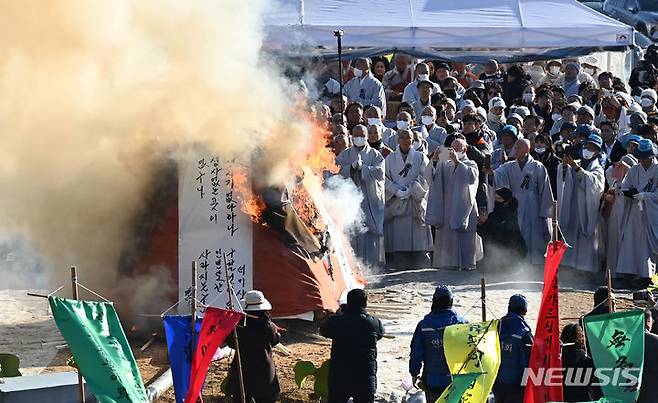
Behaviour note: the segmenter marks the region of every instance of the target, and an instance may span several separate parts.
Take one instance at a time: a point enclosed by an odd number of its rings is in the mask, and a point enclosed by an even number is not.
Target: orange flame
[[[242,201],[240,207],[243,212],[249,215],[254,222],[261,222],[262,214],[266,206],[261,196],[253,193],[249,185],[246,169],[239,166],[233,166],[233,173],[234,189],[237,190],[241,197]]]

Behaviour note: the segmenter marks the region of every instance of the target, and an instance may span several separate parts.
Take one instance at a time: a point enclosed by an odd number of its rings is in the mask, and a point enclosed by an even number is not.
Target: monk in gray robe
[[[427,143],[428,149],[428,154],[431,155],[436,151],[439,146],[444,146],[444,144],[448,135],[445,129],[436,124],[437,113],[435,108],[432,106],[428,106],[423,111],[420,120],[420,125],[412,130],[420,132]]]
[[[639,163],[631,168],[622,183],[622,191],[628,196],[623,221],[617,265],[617,273],[633,275],[645,280],[655,274],[658,255],[658,198],[658,164],[656,160],[657,148],[649,139],[642,139],[634,155],[638,158]]]
[[[439,268],[455,268],[467,270],[473,270],[478,260],[482,259],[483,255],[482,240],[477,233],[478,209],[476,203],[476,197],[479,174],[477,164],[466,156],[467,143],[464,138],[457,138],[452,143],[452,147],[448,149],[448,155],[441,158],[442,151],[438,148],[434,153],[432,158],[436,165],[430,187],[428,200],[427,223],[435,227],[433,266]]]
[[[379,265],[382,261],[381,247],[383,232],[384,210],[384,159],[381,154],[370,146],[367,141],[367,128],[362,125],[356,125],[352,133],[352,146],[343,151],[336,159],[336,163],[340,166],[340,173],[344,178],[351,179],[363,195],[361,210],[363,214],[363,228],[351,237],[351,243],[356,255],[369,265]]]
[[[378,106],[371,106],[366,109],[364,113],[364,117],[368,123],[368,127],[375,125],[379,127],[382,135],[382,139],[386,140],[390,137],[396,135],[396,131],[383,125],[383,116],[381,110]]]
[[[383,115],[386,116],[386,97],[382,83],[373,76],[370,70],[371,66],[371,62],[369,58],[361,58],[356,60],[356,66],[354,70],[355,77],[345,84],[344,90],[350,102],[359,102],[365,107],[372,106],[376,106],[380,108]]]
[[[400,129],[398,133],[398,149],[387,157],[385,170],[386,184],[384,233],[386,253],[403,252],[427,252],[431,249],[432,239],[430,227],[426,224],[425,219],[429,186],[427,179],[430,173],[429,160],[425,155],[412,149],[413,133],[407,129]]]
[[[527,249],[531,264],[542,265],[545,261],[544,256],[547,245],[551,238],[551,230],[552,204],[553,200],[549,177],[545,166],[530,155],[530,142],[526,139],[518,139],[514,146],[515,160],[506,162],[494,171],[495,189],[506,188],[511,190],[514,197],[518,201],[517,216],[517,223]]]
[[[558,166],[557,190],[558,200],[558,222],[566,243],[570,246],[565,253],[562,262],[564,266],[572,267],[582,271],[597,272],[601,269],[602,241],[601,243],[599,206],[604,187],[604,171],[599,161],[599,157],[603,143],[601,138],[595,134],[591,134],[583,144],[582,158],[580,162],[569,155],[565,155],[562,161]]]
[[[412,129],[413,125],[413,119],[410,113],[404,111],[397,114],[396,124],[397,130],[404,129]],[[393,131],[393,133],[387,137],[383,136],[384,141],[385,145],[394,150],[398,148],[398,138],[397,131]]]

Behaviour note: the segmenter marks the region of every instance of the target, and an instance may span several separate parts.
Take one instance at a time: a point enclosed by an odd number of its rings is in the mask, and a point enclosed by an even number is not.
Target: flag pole
[[[234,342],[235,346],[235,359],[237,363],[238,378],[240,387],[241,401],[242,403],[246,403],[246,398],[243,377],[241,358],[239,346],[239,342],[237,332],[237,327],[235,327],[232,332]],[[223,253],[223,257],[225,276],[227,284],[228,306],[229,310],[233,311],[233,305],[232,301],[233,289],[228,275],[227,260],[226,255],[227,254]]]
[[[486,286],[485,279],[483,276],[481,279],[481,308],[482,320],[483,322],[487,320],[486,317]]]
[[[607,275],[608,295],[608,302],[609,312],[614,312],[615,310],[612,298],[612,289],[611,274],[611,270],[609,267],[607,270]]]
[[[78,281],[77,270],[75,266],[71,266],[70,271],[71,269],[71,275],[72,297],[74,300],[78,300]],[[85,403],[85,391],[83,378],[78,367],[77,370],[78,374],[79,394],[80,402]]]
[[[191,323],[192,329],[191,346],[191,350],[194,354],[196,343],[195,345],[196,333],[197,305],[197,262],[192,260],[192,272],[191,293],[192,297],[191,312]]]
[[[553,244],[554,249],[557,249],[558,231],[559,231],[558,226],[558,204],[557,200],[553,200],[552,205],[553,203],[552,225],[552,235],[551,240]]]

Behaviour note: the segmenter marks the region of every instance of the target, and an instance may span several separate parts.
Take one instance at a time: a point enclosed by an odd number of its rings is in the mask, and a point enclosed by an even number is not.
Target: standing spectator
[[[436,227],[435,236],[433,266],[439,268],[455,268],[469,271],[475,269],[476,263],[483,257],[482,241],[476,231],[477,227],[478,211],[475,198],[478,185],[478,169],[476,163],[466,157],[467,144],[463,138],[458,138],[453,141],[447,158],[440,160],[441,150],[437,149],[433,155],[433,160],[436,164],[428,200],[427,222]]]
[[[381,134],[382,139],[387,139],[395,134],[395,130],[387,127],[383,124],[383,116],[380,108],[376,106],[372,106],[367,108],[364,114],[364,117],[367,123],[368,127],[375,125],[379,127]]]
[[[395,151],[398,147],[398,132],[401,130],[407,130],[413,128],[413,120],[410,113],[406,112],[399,112],[397,116],[396,125],[397,132],[396,130],[388,137],[384,139],[385,145]]]
[[[538,134],[543,131],[544,123],[543,119],[539,116],[531,114],[525,117],[523,123],[523,137],[527,139],[532,143]]]
[[[538,135],[534,141],[533,149],[531,152],[531,156],[536,160],[543,164],[546,168],[554,200],[557,196],[557,185],[556,181],[557,177],[557,170],[561,161],[555,154],[551,138],[550,136],[542,135]]]
[[[551,91],[547,89],[543,89],[538,90],[536,96],[536,102],[533,106],[533,113],[542,118],[544,122],[542,132],[547,132],[552,127],[553,123],[552,115],[553,107],[551,101],[553,95]]]
[[[524,371],[528,366],[530,358],[530,352],[533,341],[533,337],[529,324],[524,320],[527,313],[528,305],[526,297],[520,294],[516,294],[510,297],[508,305],[508,313],[500,321],[500,331],[499,335],[501,355],[501,361],[496,380],[493,387],[493,391],[496,403],[519,403],[523,401],[524,388],[521,384]]]
[[[362,104],[358,102],[354,102],[349,104],[346,108],[345,116],[346,118],[346,125],[347,129],[351,132],[351,131],[355,126],[360,124],[364,124],[365,122],[363,118],[363,113],[364,109]]]
[[[557,83],[561,75],[561,71],[562,63],[558,60],[552,60],[547,63],[546,74],[542,78],[539,85],[544,85],[553,86]]]
[[[429,187],[427,179],[429,161],[425,155],[411,148],[414,136],[411,130],[403,129],[397,131],[399,148],[387,158],[385,166],[386,179],[385,190],[385,220],[384,224],[386,253],[391,254],[405,255],[418,264],[419,258],[426,259],[432,243],[430,228],[425,221]],[[396,255],[391,255],[392,259],[396,259]]]
[[[604,172],[598,158],[603,144],[602,140],[597,134],[591,134],[584,143],[584,147],[580,163],[570,155],[565,155],[558,170],[558,185],[559,223],[565,240],[571,247],[565,252],[562,264],[566,266],[589,272],[597,272],[601,269],[599,241],[600,233],[599,209],[600,201],[604,188]]]
[[[519,139],[518,130],[515,126],[509,125],[505,125],[501,131],[499,137],[499,145],[494,150],[492,156],[492,168],[496,169],[506,162],[515,159],[515,142]]]
[[[466,88],[470,88],[472,82],[479,79],[476,75],[469,71],[468,67],[466,63],[457,62],[452,63],[454,71],[454,75],[462,86]]]
[[[647,49],[643,58],[636,67],[632,70],[629,82],[631,88],[641,87],[642,88],[655,88],[658,76],[658,53],[655,45],[651,45]]]
[[[517,160],[508,162],[493,171],[496,188],[509,188],[518,202],[518,214],[517,219],[520,231],[524,239],[527,248],[531,264],[538,265],[545,263],[544,255],[546,251],[546,246],[551,237],[551,231],[552,203],[553,199],[548,174],[545,166],[530,156],[530,142],[526,139],[521,139],[516,141],[514,148]]]
[[[360,58],[356,60],[356,65],[354,71],[355,77],[346,83],[344,89],[346,95],[351,102],[359,102],[364,106],[376,106],[380,107],[384,116],[386,115],[386,99],[383,86],[370,72],[371,62],[369,58]]]
[[[363,196],[361,204],[361,212],[363,216],[363,228],[351,237],[351,243],[356,256],[360,258],[366,263],[372,266],[377,266],[381,263],[380,254],[381,237],[383,236],[384,204],[384,158],[379,152],[369,146],[366,138],[368,131],[364,125],[357,125],[352,132],[352,146],[344,151],[336,158],[336,162],[340,169],[340,173],[344,178],[352,180]]]
[[[377,57],[372,59],[373,65],[373,74],[375,78],[381,82],[383,82],[383,78],[385,73],[389,71],[390,65],[388,59],[385,57]]]
[[[402,53],[398,53],[393,57],[394,68],[384,74],[382,83],[386,92],[387,99],[400,99],[405,88],[413,79],[412,74],[411,57]]]
[[[577,62],[571,62],[566,65],[563,76],[558,80],[557,85],[561,87],[564,91],[567,98],[573,95],[578,95],[579,88],[581,83],[578,77],[580,73],[581,67]]]
[[[625,99],[623,93],[615,93],[614,95],[602,96],[600,104],[600,113],[595,122],[599,125],[607,121],[614,122],[617,126],[616,133],[620,132],[624,133],[629,130],[629,118],[627,112],[627,108],[624,106],[627,101]]]
[[[368,126],[368,145],[375,150],[379,151],[381,155],[385,158],[393,152],[390,148],[385,145],[382,140],[382,136],[381,127],[376,125]]]
[[[486,124],[489,129],[493,131],[497,134],[500,134],[500,132],[505,125],[506,119],[505,120],[504,110],[506,107],[505,101],[499,97],[492,97],[488,102],[488,111]]]
[[[484,66],[484,72],[480,75],[479,79],[487,85],[495,83],[501,86],[505,85],[506,81],[505,73],[499,69],[497,61],[491,58]]]
[[[468,323],[464,318],[452,309],[453,303],[453,292],[447,285],[441,285],[436,288],[432,299],[431,312],[418,323],[411,342],[411,349],[409,369],[414,385],[418,384],[419,375],[424,387],[427,402],[435,402],[451,382],[451,375],[445,359],[443,339],[445,327],[452,325]]]
[[[658,164],[656,160],[656,146],[649,139],[641,139],[635,154],[640,163],[630,168],[622,183],[621,189],[628,199],[627,207],[622,226],[616,272],[634,276],[636,279],[638,288],[644,288],[648,285],[650,276],[656,273],[656,266],[658,242],[655,217],[658,217],[658,174]]]
[[[643,112],[646,113],[647,117],[655,116],[658,114],[658,110],[656,107],[656,102],[658,102],[658,95],[654,89],[646,89],[641,92],[640,98],[640,102]]]
[[[436,110],[433,106],[428,106],[423,110],[421,118],[421,125],[413,129],[419,131],[427,142],[428,148],[428,154],[432,154],[438,147],[443,145],[447,137],[447,133],[445,129],[436,124],[437,115]]]
[[[334,127],[333,133],[332,150],[336,156],[349,147],[350,143],[349,142],[349,136],[347,128],[344,126],[339,124]]]
[[[436,65],[435,73],[434,73],[436,77],[440,82],[444,81],[447,77],[452,77],[450,65],[448,63],[442,62]]]
[[[242,378],[247,402],[253,400],[257,403],[272,403],[280,399],[280,389],[272,354],[272,348],[279,343],[280,337],[276,326],[271,320],[269,311],[273,308],[261,291],[253,290],[247,292],[241,302],[243,308],[249,315],[245,320],[247,324],[243,327],[237,327],[237,336],[239,340],[239,349],[242,367]],[[237,360],[233,360],[228,375],[228,389],[233,401],[238,401],[240,394]],[[234,339],[229,336],[228,347],[235,349]]]
[[[655,387],[658,382],[658,336],[649,332],[652,330],[653,320],[651,311],[647,309],[645,312],[645,333],[644,364],[641,383],[640,392],[637,403],[648,403],[655,402],[656,397]]]
[[[380,320],[366,313],[367,295],[365,291],[360,289],[354,289],[347,294],[347,306],[342,314],[331,316],[320,328],[320,333],[325,337],[332,339],[332,344],[329,371],[329,392],[328,403],[346,403],[351,397],[355,403],[373,403],[377,384],[377,341],[384,336],[384,328]]]
[[[330,109],[332,114],[334,115],[338,113],[344,113],[346,108],[348,104],[348,100],[346,96],[337,94],[331,98],[330,105]],[[342,105],[341,102],[341,97],[342,99]]]
[[[504,90],[503,97],[506,103],[510,105],[514,103],[517,99],[521,98],[525,88],[530,84],[522,68],[517,65],[511,65],[506,72],[506,81],[503,87]]]
[[[565,371],[574,371],[579,370],[584,371],[594,368],[593,359],[587,355],[585,343],[585,336],[583,328],[577,323],[566,324],[561,333],[560,340],[562,344],[562,363]],[[574,385],[574,382],[566,382],[565,376],[563,390],[563,397],[565,402],[582,402],[594,400],[587,385]]]
[[[431,105],[431,99],[432,91],[434,83],[428,80],[417,81],[419,97],[417,101],[413,102],[412,106],[414,110],[414,118],[416,122],[420,122],[422,113],[425,108]]]
[[[429,69],[426,63],[419,63],[416,67],[414,72],[415,76],[415,80],[408,84],[404,89],[402,101],[407,103],[412,104],[420,99],[420,95],[418,90],[418,86],[421,81],[427,81],[431,83],[432,87],[431,95],[437,94],[441,92],[441,89],[439,85],[431,81],[430,82]]]

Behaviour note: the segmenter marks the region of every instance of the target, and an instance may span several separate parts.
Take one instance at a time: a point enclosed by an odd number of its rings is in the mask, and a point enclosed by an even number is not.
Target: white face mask
[[[541,154],[545,153],[546,149],[545,147],[540,147],[542,148],[535,148],[535,152],[539,154]]]
[[[417,78],[418,81],[429,81],[429,74],[419,74]]]
[[[534,94],[530,93],[524,93],[523,96],[523,101],[526,102],[532,102],[534,98]]]
[[[464,152],[460,151],[455,151],[455,155],[458,160],[462,159],[464,156]]]
[[[549,66],[549,72],[553,75],[558,75],[560,72],[560,67],[558,66]]]
[[[644,97],[643,99],[642,97],[640,103],[642,107],[649,107],[653,105],[653,100],[650,98]]]
[[[583,149],[582,154],[584,159],[589,160],[593,158],[595,154],[593,151],[587,149]]]
[[[488,120],[492,121],[497,123],[502,121],[502,115],[497,115],[494,113],[490,111],[489,113],[488,111]]]
[[[401,121],[399,119],[396,123],[397,128],[400,129],[408,129],[409,127],[409,123],[406,121]]]
[[[362,76],[363,72],[363,71],[357,68],[354,68],[354,73],[355,77],[359,78],[360,77]]]
[[[557,121],[561,119],[561,114],[557,113],[555,113],[551,115],[551,117],[553,121]]]
[[[366,142],[366,137],[352,137],[352,144],[357,147],[361,147],[365,146]]]
[[[589,68],[585,68],[584,67],[583,72],[591,76],[593,76],[595,73],[594,69]]]
[[[368,118],[367,121],[369,126],[377,126],[381,124],[381,119],[377,118]]]
[[[432,125],[434,124],[434,120],[432,116],[429,116],[425,115],[421,117],[422,124],[427,126]]]

